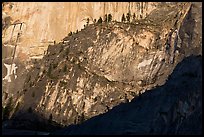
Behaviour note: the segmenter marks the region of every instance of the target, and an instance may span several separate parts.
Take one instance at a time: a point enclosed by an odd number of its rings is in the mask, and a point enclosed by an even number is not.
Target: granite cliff
[[[41,59],[45,54],[47,50],[49,45],[53,45],[58,42],[63,40],[64,36],[65,38],[69,32],[75,32],[78,30],[84,29],[84,27],[87,23],[87,19],[89,18],[89,24],[93,23],[94,19],[98,20],[100,16],[104,20],[106,14],[111,14],[113,20],[121,21],[122,15],[128,13],[128,12],[135,13],[135,20],[139,20],[144,18],[153,10],[154,10],[159,3],[129,2],[124,3],[124,2],[79,2],[51,2],[53,3],[45,2],[2,2],[2,48],[3,52],[2,59],[2,63],[3,95],[3,107],[9,101],[4,99],[8,97],[15,96],[17,91],[21,90],[29,68],[31,68],[36,60]]]
[[[135,18],[139,20],[145,18],[151,11],[155,9],[158,3],[136,2],[12,2],[6,3],[6,1],[3,5],[2,17],[5,22],[3,34],[3,41],[10,46],[11,36],[13,41],[17,37],[19,30],[21,34],[20,36],[19,45],[17,51],[16,56],[24,56],[23,58],[29,59],[32,58],[42,58],[45,50],[47,50],[48,45],[54,43],[54,41],[58,42],[62,40],[70,31],[74,32],[77,30],[83,29],[88,17],[90,19],[89,23],[93,23],[94,19],[98,19],[100,17],[104,18],[105,14],[112,14],[114,20],[121,21],[122,14],[127,14],[128,12],[135,13],[136,17]]]
[[[124,134],[132,135],[137,134],[142,135],[169,134],[192,135],[197,135],[202,134],[202,78],[202,64],[202,56],[189,56],[180,62],[176,67],[164,85],[155,88],[147,91],[139,97],[133,99],[130,103],[126,103],[118,105],[108,112],[104,114],[99,115],[88,120],[80,125],[73,125],[53,133],[59,135],[100,135],[98,134],[107,135],[126,135]]]
[[[49,123],[56,123],[65,126],[73,124],[79,124],[95,116],[108,112],[114,107],[122,103],[127,103],[150,90],[156,87],[164,85],[173,71],[177,64],[190,55],[202,55],[202,16],[200,3],[114,3],[106,3],[103,8],[104,3],[97,4],[93,3],[66,3],[65,5],[80,4],[84,4],[83,8],[87,6],[83,12],[77,12],[78,16],[70,14],[67,18],[73,21],[68,29],[62,29],[67,26],[66,17],[59,13],[63,12],[63,8],[55,9],[53,5],[45,5],[37,3],[30,6],[31,11],[40,6],[43,9],[36,12],[50,10],[48,20],[41,14],[34,13],[29,16],[31,27],[37,18],[45,18],[44,28],[36,27],[37,30],[33,29],[24,28],[28,32],[36,31],[36,36],[31,39],[39,42],[41,38],[53,38],[57,41],[61,38],[61,42],[55,42],[43,50],[44,54],[42,58],[31,63],[26,63],[32,56],[22,52],[28,51],[33,54],[36,50],[32,51],[30,48],[23,44],[23,39],[27,39],[27,33],[24,38],[22,33],[16,32],[15,40],[12,45],[12,39],[7,41],[8,37],[7,31],[11,27],[3,26],[5,33],[3,40],[3,49],[5,53],[3,62],[7,69],[3,68],[3,108],[8,105],[10,100],[14,103],[13,108],[10,112],[8,118],[14,118],[15,128],[24,128],[41,118],[48,120]],[[81,17],[98,18],[108,13],[112,13],[112,21],[91,22],[82,29],[77,21]],[[117,20],[126,12],[137,13],[134,21],[132,15],[130,21],[125,21]],[[57,22],[47,21],[51,18],[58,18],[66,25],[61,24],[57,25]],[[9,11],[6,13],[12,20],[19,15],[12,14]],[[76,29],[80,30],[68,36],[65,36],[68,32]],[[54,23],[50,29],[45,29],[46,23]],[[18,4],[14,4],[12,8],[16,9],[20,8],[22,3]],[[143,5],[144,7],[132,10],[131,5],[134,7],[138,5]],[[119,4],[125,4],[122,9],[113,8]],[[71,12],[68,10],[80,10],[79,5],[78,8],[69,9],[65,7],[66,12]],[[96,16],[92,8],[100,11]],[[19,29],[23,31],[23,24],[20,23]],[[26,9],[22,8],[22,13],[28,13]],[[15,121],[26,121],[23,125]],[[38,43],[35,48],[40,49],[40,44]],[[62,2],[56,7],[63,7]],[[4,11],[10,10],[8,6]],[[36,45],[31,42],[28,44]],[[115,10],[121,11],[116,13]],[[10,54],[10,58],[6,59]],[[34,119],[30,120],[31,116]],[[13,34],[15,34],[15,28]]]

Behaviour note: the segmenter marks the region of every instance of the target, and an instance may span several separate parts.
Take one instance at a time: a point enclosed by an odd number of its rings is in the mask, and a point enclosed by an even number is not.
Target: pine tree
[[[100,24],[102,23],[102,18],[100,17],[97,23]]]
[[[131,14],[129,13],[128,12],[126,18],[128,22],[130,22],[130,18]]]
[[[112,20],[112,15],[110,14],[108,14],[108,22],[111,22]]]
[[[70,33],[67,35],[69,36],[73,35],[72,34],[71,30]]]
[[[93,23],[95,24],[96,23],[96,19],[94,19]]]
[[[134,12],[133,17],[132,23],[133,22],[137,21],[136,20],[136,16]]]
[[[89,18],[87,18],[87,27],[89,24]]]
[[[122,16],[122,20],[120,21],[125,22],[126,21],[124,13]]]

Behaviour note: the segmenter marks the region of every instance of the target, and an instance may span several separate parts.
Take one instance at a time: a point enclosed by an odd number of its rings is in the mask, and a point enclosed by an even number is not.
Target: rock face
[[[189,135],[202,134],[202,79],[202,56],[191,56],[186,58],[178,64],[166,83],[164,85],[151,90],[147,91],[139,97],[134,99],[129,103],[119,105],[115,107],[107,113],[98,116],[90,119],[80,125],[73,125],[67,128],[57,131],[52,134],[69,135],[104,135],[139,134],[183,134]]]
[[[135,13],[135,20],[139,20],[144,18],[153,10],[154,10],[159,3],[133,2],[96,2],[63,2],[59,3],[39,2],[3,2],[2,5],[3,9],[2,10],[2,48],[3,54],[2,59],[3,59],[2,63],[3,95],[3,104],[4,108],[10,97],[15,98],[23,87],[24,82],[29,68],[33,67],[33,62],[43,57],[49,45],[54,45],[54,43],[62,40],[70,31],[75,32],[84,28],[87,23],[87,18],[89,18],[89,24],[93,23],[94,19],[98,20],[100,16],[105,20],[105,14],[112,14],[112,20],[120,21],[123,13],[126,15],[128,12]]]
[[[15,98],[23,87],[24,82],[29,68],[33,66],[33,62],[37,60],[42,58],[47,50],[48,46],[60,41],[71,31],[82,30],[87,23],[87,18],[89,18],[89,23],[93,23],[94,19],[99,19],[99,17],[105,18],[105,14],[112,14],[112,20],[116,20],[120,21],[123,13],[126,15],[127,12],[135,13],[135,19],[139,20],[144,18],[153,10],[154,10],[159,3],[129,2],[123,3],[117,2],[107,3],[101,2],[97,3],[91,2],[86,3],[80,2],[61,2],[63,3],[36,2],[32,3],[28,2],[3,2],[2,5],[3,9],[2,10],[2,49],[3,53],[2,58],[3,59],[2,63],[3,95],[3,104],[4,108],[10,97]]]
[[[64,38],[62,42],[49,46],[44,57],[40,60],[35,62],[31,68],[20,77],[19,76],[12,78],[19,83],[22,87],[15,88],[15,96],[16,100],[20,105],[19,109],[15,114],[15,119],[21,119],[23,114],[31,110],[45,118],[60,124],[65,125],[78,124],[97,115],[107,112],[121,103],[128,102],[145,91],[164,84],[169,76],[173,71],[175,67],[183,58],[192,54],[197,55],[202,54],[201,37],[201,8],[200,3],[164,3],[160,3],[143,20],[133,21],[132,23],[115,21],[91,24],[80,31]],[[16,74],[14,70],[20,70],[13,65],[16,69],[10,68],[12,74]],[[4,79],[8,81],[9,76],[5,75]],[[16,63],[11,60],[12,64]],[[190,31],[189,26],[192,28]]]
[[[77,29],[79,30],[83,29],[88,17],[90,19],[89,23],[93,23],[94,19],[98,20],[100,16],[104,19],[105,14],[112,14],[114,20],[121,21],[122,14],[126,14],[130,11],[131,13],[136,15],[135,19],[142,19],[146,17],[151,11],[155,9],[158,3],[136,2],[59,2],[12,2],[10,3],[4,3],[2,16],[5,21],[3,23],[8,25],[4,25],[3,37],[3,41],[6,42],[10,41],[10,37],[13,37],[13,40],[17,35],[19,30],[21,33],[21,37],[19,49],[23,53],[27,55],[27,59],[32,58],[42,58],[45,50],[47,49],[48,45],[54,43],[54,41],[60,41],[71,31],[75,32]]]

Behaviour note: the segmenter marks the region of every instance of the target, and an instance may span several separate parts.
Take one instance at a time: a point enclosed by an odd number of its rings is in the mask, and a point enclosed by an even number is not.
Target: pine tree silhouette
[[[125,22],[126,21],[124,13],[122,16],[122,20],[120,21]]]
[[[97,23],[100,24],[102,23],[102,18],[100,17]]]
[[[112,20],[112,15],[110,14],[108,14],[108,22],[111,22]]]
[[[126,18],[128,22],[130,22],[130,18],[131,14],[129,13],[128,12]]]
[[[136,20],[136,16],[134,12],[133,17],[132,23],[133,22],[137,21]]]

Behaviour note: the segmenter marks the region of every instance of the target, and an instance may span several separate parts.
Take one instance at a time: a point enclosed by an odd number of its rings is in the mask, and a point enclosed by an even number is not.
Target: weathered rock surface
[[[105,14],[112,14],[114,20],[120,21],[124,12],[125,16],[129,11],[133,14],[134,12],[136,16],[135,19],[142,19],[146,17],[152,10],[154,10],[159,3],[151,2],[150,3],[144,2],[9,2],[5,2],[3,5],[3,15],[2,13],[4,31],[3,32],[3,42],[8,43],[13,36],[13,43],[18,34],[19,30],[21,35],[20,45],[17,50],[22,52],[19,52],[19,56],[22,54],[26,54],[25,58],[28,60],[31,58],[42,58],[44,52],[47,48],[49,44],[51,44],[55,41],[61,41],[70,31],[74,32],[78,29],[79,30],[83,29],[88,17],[90,19],[89,23],[93,23],[94,19],[98,20],[100,16],[104,19]],[[18,56],[18,54],[15,55]]]
[[[107,112],[121,103],[128,102],[140,94],[159,85],[163,85],[178,63],[185,57],[191,55],[200,55],[202,50],[201,33],[202,17],[200,3],[178,3],[168,4],[159,4],[146,18],[134,23],[115,22],[98,24],[92,24],[77,33],[67,37],[62,42],[48,47],[46,55],[40,60],[35,63],[28,73],[23,72],[27,79],[24,82],[21,77],[14,78],[16,82],[23,82],[22,87],[17,87],[14,95],[16,102],[20,102],[20,107],[15,116],[16,119],[21,118],[22,114],[31,109],[46,119],[52,117],[52,121],[65,125],[77,124],[100,114]],[[28,113],[27,116],[22,116],[30,118]],[[189,32],[189,26],[192,28]]]
[[[10,97],[14,98],[18,98],[19,91],[23,88],[23,84],[25,81],[26,76],[29,68],[31,68],[36,60],[41,59],[46,51],[49,45],[54,45],[55,42],[58,42],[64,38],[70,31],[75,32],[84,28],[87,23],[87,18],[89,18],[89,24],[93,23],[94,19],[98,20],[100,16],[104,19],[105,14],[112,14],[112,20],[120,21],[123,13],[126,15],[127,12],[135,13],[135,20],[139,20],[144,18],[161,3],[156,3],[152,2],[148,3],[144,2],[107,2],[96,2],[98,3],[90,2],[63,2],[59,3],[39,2],[2,2],[2,52],[3,50],[2,63],[3,95],[3,107],[5,107]]]
[[[53,133],[53,134],[68,135],[99,135],[115,134],[119,135],[124,134],[178,134],[197,135],[202,133],[202,56],[191,56],[186,58],[181,62],[177,65],[174,71],[170,76],[168,80],[164,85],[151,90],[147,91],[139,97],[134,99],[129,103],[122,104],[115,107],[108,112],[95,117],[88,120],[80,125],[73,125],[66,128]]]
[[[23,88],[23,84],[27,75],[28,69],[32,67],[35,61],[42,58],[49,45],[53,45],[63,39],[70,31],[75,32],[84,28],[87,23],[87,18],[89,18],[89,24],[93,23],[94,19],[98,20],[100,16],[104,19],[105,14],[112,14],[112,20],[120,21],[123,13],[126,15],[130,10],[131,14],[135,13],[135,20],[139,20],[144,18],[153,10],[154,10],[159,3],[149,2],[151,3],[141,2],[111,2],[113,3],[100,2],[96,3],[92,2],[63,2],[59,3],[40,2],[2,2],[2,50],[3,52],[2,59],[3,99],[3,107],[5,107],[10,97],[14,98],[18,98],[19,91]]]

